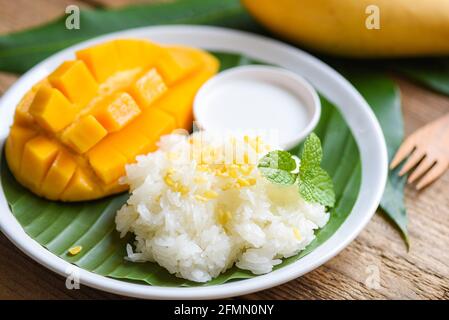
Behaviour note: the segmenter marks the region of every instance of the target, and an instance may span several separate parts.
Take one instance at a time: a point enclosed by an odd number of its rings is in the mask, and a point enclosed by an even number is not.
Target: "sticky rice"
[[[127,246],[127,259],[134,262],[155,262],[176,276],[197,282],[209,281],[235,264],[238,268],[248,270],[255,274],[268,273],[285,258],[298,254],[315,238],[314,231],[327,223],[329,216],[322,205],[306,203],[299,195],[297,186],[284,186],[271,183],[262,176],[257,168],[257,160],[274,148],[263,143],[259,137],[219,137],[202,132],[189,136],[174,134],[161,137],[158,151],[137,158],[137,163],[126,166],[126,175],[121,182],[130,185],[130,198],[118,212],[116,218],[116,226],[122,237],[129,233],[135,234],[135,242]],[[232,150],[231,156],[226,150]]]

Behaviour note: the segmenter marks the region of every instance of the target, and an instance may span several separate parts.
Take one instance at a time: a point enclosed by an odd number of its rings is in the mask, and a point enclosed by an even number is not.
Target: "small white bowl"
[[[306,137],[315,127],[319,121],[321,110],[320,100],[314,88],[305,80],[295,73],[278,67],[254,65],[231,68],[220,73],[206,82],[198,92],[195,98],[193,110],[196,124],[200,129],[217,131],[224,130],[250,130],[276,135],[277,143],[282,148],[289,149],[294,147]]]

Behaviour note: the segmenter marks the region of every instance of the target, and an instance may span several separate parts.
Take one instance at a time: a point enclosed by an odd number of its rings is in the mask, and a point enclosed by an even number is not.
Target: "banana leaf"
[[[420,59],[410,59],[399,61],[395,61],[391,63],[392,69],[413,80],[418,83],[435,91],[449,96],[449,58],[422,58]]]
[[[42,26],[28,30],[0,36],[0,70],[15,73],[21,73],[25,72],[41,60],[58,51],[74,44],[103,34],[130,28],[166,24],[196,24],[220,26],[255,32],[263,31],[244,10],[241,6],[239,0],[180,0],[172,2],[130,6],[117,9],[106,9],[80,10],[80,29],[67,29],[65,25],[65,16]]]
[[[383,72],[377,72],[370,68],[356,67],[345,67],[340,67],[339,70],[355,87],[364,97],[371,107],[379,121],[385,137],[389,160],[390,162],[398,149],[404,137],[404,128],[402,116],[400,96],[399,90],[391,80],[386,80]],[[410,245],[407,230],[407,217],[404,199],[404,192],[407,176],[398,177],[401,166],[399,167],[389,172],[386,187],[381,202],[381,208],[386,215],[395,225],[399,230],[406,243],[407,247]]]

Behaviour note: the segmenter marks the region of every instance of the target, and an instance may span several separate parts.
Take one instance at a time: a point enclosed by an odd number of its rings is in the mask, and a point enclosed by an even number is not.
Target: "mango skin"
[[[242,0],[243,4],[256,19],[271,31],[300,46],[304,46],[312,50],[338,56],[366,58],[433,56],[449,54],[449,0],[353,0],[349,1],[331,0]],[[367,29],[365,23],[367,17],[366,8],[371,5],[378,5],[380,12],[380,29]]]
[[[145,40],[129,39],[120,39],[84,49],[77,60],[66,62],[26,93],[16,108],[14,121],[6,142],[5,153],[8,166],[17,180],[34,193],[51,200],[70,201],[81,201],[97,199],[127,190],[127,186],[119,183],[119,178],[125,174],[125,165],[135,161],[136,156],[156,150],[159,137],[178,128],[190,130],[192,123],[192,106],[194,95],[201,85],[218,71],[219,63],[212,55],[197,49],[178,46],[163,47]],[[109,54],[108,49],[113,51],[108,59],[103,58]]]

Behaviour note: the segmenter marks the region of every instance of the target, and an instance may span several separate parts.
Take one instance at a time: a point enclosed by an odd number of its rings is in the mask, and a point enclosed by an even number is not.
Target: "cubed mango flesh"
[[[57,132],[63,129],[73,121],[76,115],[76,109],[60,91],[54,88],[48,87],[41,87],[37,92],[29,108],[29,112],[41,126],[52,132]]]
[[[154,67],[144,74],[139,77],[129,88],[129,92],[143,108],[148,106],[155,101],[160,97],[167,91],[167,87],[162,78]]]
[[[132,69],[137,68],[145,68],[149,66],[153,66],[157,61],[158,57],[164,52],[163,48],[156,44],[147,41],[143,41],[138,39],[120,39],[115,41],[116,46],[119,59],[119,65],[122,70]]]
[[[65,130],[62,136],[64,141],[67,143],[79,153],[83,153],[87,151],[95,145],[104,137],[107,135],[107,130],[99,123],[95,117],[91,115],[88,115],[81,118],[72,125]]]
[[[10,157],[18,160],[10,163],[11,169],[15,172],[19,172],[23,152],[25,144],[32,138],[37,135],[37,131],[32,128],[24,127],[17,125],[12,125],[10,132],[10,137],[6,142],[6,153],[10,155]]]
[[[179,128],[188,129],[192,126],[192,104],[194,95],[203,83],[218,71],[218,62],[214,57],[198,49],[183,47],[164,47],[145,40],[131,39],[120,39],[100,44],[78,51],[76,60],[64,62],[50,75],[38,83],[25,95],[17,106],[13,125],[7,140],[5,150],[7,162],[13,174],[20,183],[36,194],[52,200],[79,201],[95,199],[126,190],[127,186],[118,183],[119,178],[125,174],[125,165],[134,162],[137,156],[156,150],[159,137]]]
[[[65,151],[60,151],[56,158],[50,167],[41,187],[42,193],[47,195],[48,198],[53,199],[58,199],[62,193],[65,189],[69,182],[75,172],[77,165],[73,158]]]
[[[128,93],[120,92],[103,99],[95,108],[95,117],[108,132],[113,132],[118,131],[139,115],[141,111],[139,106],[133,98]]]
[[[25,144],[21,161],[20,174],[26,182],[35,188],[39,188],[40,184],[45,177],[58,152],[58,145],[54,142],[44,136],[38,136],[31,139]]]
[[[98,195],[98,191],[93,183],[91,178],[86,174],[82,168],[77,168],[70,181],[60,197],[62,199],[69,201],[77,201],[80,199],[93,197],[94,195]]]
[[[48,78],[51,85],[62,92],[71,102],[80,106],[81,107],[85,106],[96,94],[98,89],[98,84],[88,69],[83,61],[77,60],[72,61],[67,61],[60,65]],[[82,84],[82,89],[80,89],[80,84]]]
[[[94,76],[97,81],[101,83],[118,71],[120,68],[120,64],[117,49],[114,42],[108,42],[100,44],[78,51],[76,54],[77,58],[85,63]]]
[[[165,81],[169,86],[173,84],[177,81],[181,80],[192,72],[199,65],[199,61],[190,55],[185,53],[183,50],[175,49],[168,52],[163,56],[158,61],[156,65],[157,69],[160,73]]]
[[[193,101],[196,93],[203,83],[209,79],[211,74],[216,72],[217,64],[215,58],[209,55],[204,55],[201,51],[183,47],[172,47],[171,52],[176,54],[177,57],[184,56],[196,61],[202,68],[190,75],[186,80],[175,83],[168,91],[169,92],[153,103],[151,106],[165,111],[174,117],[178,128],[191,129],[193,121],[192,108]]]
[[[124,174],[125,168],[127,161],[126,157],[119,152],[105,145],[101,145],[88,153],[89,162],[93,169],[100,178],[105,184],[109,184],[119,178]]]

